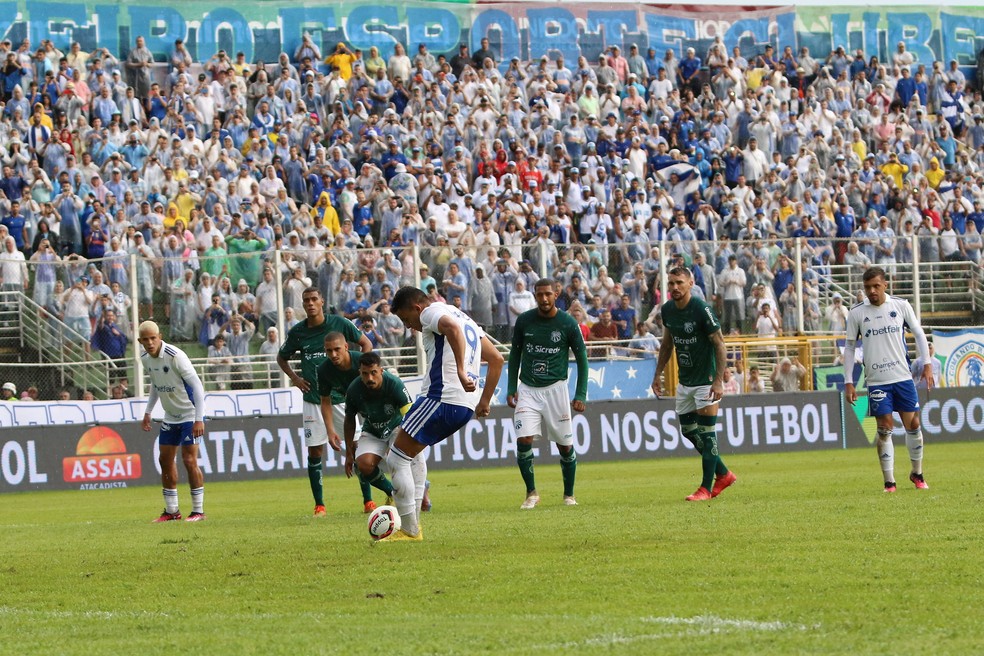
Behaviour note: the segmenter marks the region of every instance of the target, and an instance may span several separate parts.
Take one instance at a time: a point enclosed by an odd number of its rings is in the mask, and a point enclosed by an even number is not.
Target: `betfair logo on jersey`
[[[552,342],[557,343],[561,341],[562,337],[562,333],[559,331],[553,331],[550,336]]]
[[[154,387],[158,393],[171,393],[175,392],[177,388],[175,386],[163,385],[155,385]]]
[[[900,334],[902,331],[901,327],[894,325],[889,325],[880,328],[868,329],[864,334],[864,338],[890,334]]]
[[[327,358],[327,354],[324,350],[319,352],[304,352],[303,356],[305,360],[319,359],[323,359]]]
[[[696,326],[695,322],[688,321],[683,324],[683,329],[685,333],[690,334],[694,333]]]

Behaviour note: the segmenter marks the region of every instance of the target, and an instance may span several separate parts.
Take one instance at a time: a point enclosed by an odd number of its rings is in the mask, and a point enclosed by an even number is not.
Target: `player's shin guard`
[[[913,431],[906,431],[906,443],[912,467],[912,474],[922,474],[923,444],[923,437],[920,429]]]
[[[386,461],[391,473],[392,478],[394,502],[401,517],[402,530],[411,535],[415,535],[419,532],[414,498],[415,494],[414,478],[411,467],[412,459],[394,446],[390,450],[386,457]]]
[[[577,463],[577,457],[574,448],[572,446],[566,455],[562,455],[560,461],[564,490],[564,496],[569,497],[574,496],[574,487]]]
[[[323,492],[322,463],[322,458],[316,458],[308,457],[308,463],[307,467],[311,490],[314,498],[315,505],[324,505]]]
[[[699,434],[698,415],[694,412],[686,413],[679,416],[679,420],[681,431],[685,439],[692,443],[695,449],[698,453],[702,453],[702,441]]]
[[[528,494],[536,489],[535,483],[533,445],[521,442],[517,442],[517,463],[524,481],[526,485]]]
[[[204,487],[191,488],[192,508],[192,512],[203,513]]]
[[[360,490],[362,495],[363,503],[366,503],[372,501],[371,485],[360,477],[359,480]]]
[[[427,465],[424,452],[420,452],[411,462],[411,472],[413,477],[414,489],[414,497],[416,517],[419,524],[420,515],[425,491],[427,475]]]
[[[393,490],[393,486],[382,471],[378,464],[369,475],[365,476],[357,469],[360,480],[378,489],[388,495],[392,495]]]
[[[879,428],[877,431],[877,436],[876,447],[885,483],[895,481],[894,472],[894,444],[892,438],[892,430]]]
[[[162,488],[165,505],[165,511],[168,513],[173,514],[177,513],[179,509],[178,494],[177,489],[172,489]]]
[[[710,491],[713,485],[714,479],[719,463],[724,467],[720,460],[717,444],[715,427],[717,422],[717,416],[710,416],[698,415],[699,436],[702,446],[701,454],[702,458],[702,481],[701,486]],[[728,472],[725,467],[724,472]]]

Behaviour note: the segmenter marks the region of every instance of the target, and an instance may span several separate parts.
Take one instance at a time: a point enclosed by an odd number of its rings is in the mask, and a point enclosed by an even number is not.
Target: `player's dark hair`
[[[404,286],[399,289],[393,299],[391,306],[391,311],[395,314],[402,310],[408,309],[412,304],[425,303],[430,300],[426,294],[418,288],[413,286]]]
[[[692,277],[691,271],[685,267],[681,266],[677,266],[669,269],[668,275],[672,275],[681,276],[688,278]]]
[[[324,339],[325,343],[337,341],[347,342],[346,338],[341,332],[335,331],[327,333]]]
[[[543,287],[549,287],[553,288],[555,284],[554,280],[547,278],[540,278],[535,282],[534,286],[534,290]]]
[[[382,359],[378,353],[371,351],[370,352],[362,354],[360,361],[360,367],[370,368],[377,365],[382,367]]]
[[[302,291],[302,296],[309,293],[317,293],[320,298],[321,294],[320,289],[316,286],[309,286]]]
[[[863,282],[867,282],[874,279],[879,277],[887,281],[887,275],[884,269],[880,267],[871,267],[866,269],[863,275]]]

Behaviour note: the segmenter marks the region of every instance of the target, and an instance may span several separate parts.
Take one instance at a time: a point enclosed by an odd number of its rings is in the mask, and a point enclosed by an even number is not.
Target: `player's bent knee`
[[[356,459],[356,465],[359,472],[363,477],[367,477],[371,475],[379,463],[381,459],[380,457],[373,454],[367,454]]]

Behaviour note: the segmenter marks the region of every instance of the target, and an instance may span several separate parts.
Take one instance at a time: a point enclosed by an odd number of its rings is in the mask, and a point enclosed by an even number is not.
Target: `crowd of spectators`
[[[886,60],[838,47],[819,60],[805,48],[726,49],[719,39],[704,53],[608,48],[594,58],[503,61],[485,38],[478,50],[433,54],[422,44],[409,53],[399,44],[388,58],[335,43],[327,53],[307,35],[297,50],[265,63],[221,51],[199,66],[177,40],[163,82],[152,78],[152,56],[140,36],[124,61],[106,50],[61,52],[50,43],[0,44],[3,103],[0,124],[0,284],[4,290],[33,288],[33,300],[113,358],[126,350],[131,306],[169,326],[169,338],[207,345],[223,384],[240,385],[251,342],[274,352],[278,286],[283,295],[287,329],[303,317],[301,292],[317,285],[333,310],[355,321],[377,346],[400,346],[409,337],[388,306],[395,289],[410,283],[463,308],[500,340],[508,342],[517,314],[535,306],[531,291],[541,274],[555,279],[561,308],[576,317],[587,340],[627,340],[640,353],[654,349],[663,330],[658,316],[660,268],[680,264],[693,269],[697,293],[716,304],[727,332],[767,336],[796,331],[795,267],[803,266],[806,329],[842,329],[848,300],[823,295],[831,266],[911,263],[914,233],[923,262],[979,260],[984,226],[984,105],[955,62],[919,61],[900,42]],[[130,298],[129,255],[136,255],[137,299]],[[791,261],[793,238],[803,238],[803,262]]]

